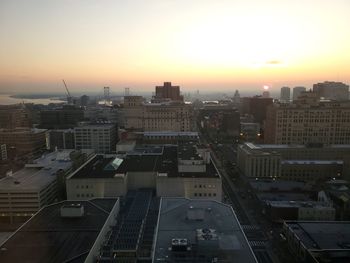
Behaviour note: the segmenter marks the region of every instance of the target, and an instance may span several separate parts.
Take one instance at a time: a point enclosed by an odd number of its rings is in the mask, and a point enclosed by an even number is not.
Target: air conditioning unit
[[[174,251],[187,251],[188,241],[186,238],[173,238],[171,243],[172,245],[171,250]]]

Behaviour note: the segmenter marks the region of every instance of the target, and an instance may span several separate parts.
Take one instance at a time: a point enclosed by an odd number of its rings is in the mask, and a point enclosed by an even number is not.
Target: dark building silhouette
[[[32,124],[30,112],[24,105],[20,104],[15,104],[17,105],[0,105],[0,128],[9,129],[13,129],[19,127],[31,127]]]
[[[169,99],[175,101],[183,101],[183,97],[184,96],[180,95],[180,87],[178,86],[172,86],[171,82],[164,82],[164,85],[162,86],[156,86],[156,93],[154,98],[157,100],[162,99]]]
[[[80,108],[70,105],[66,105],[61,108],[50,110],[44,110],[40,112],[40,121],[41,119],[40,126],[41,128],[52,129],[63,129],[72,128],[76,126],[78,122],[83,121],[84,119],[84,111]]]
[[[337,100],[343,101],[344,100],[348,100],[349,98],[349,86],[341,82],[334,82],[326,81],[326,82],[314,84],[313,87],[313,92],[317,93],[318,99],[322,97],[326,99]]]
[[[17,129],[0,129],[0,144],[6,144],[7,150],[11,153],[8,155],[14,156],[18,156],[39,151],[40,150],[46,149],[46,134],[47,130],[43,129],[15,128]]]
[[[267,107],[273,104],[273,98],[266,98],[259,96],[256,96],[252,97],[244,97],[243,100],[243,114],[250,114],[254,117],[255,121],[261,124],[263,124],[263,123],[266,118]]]
[[[49,146],[50,150],[55,150],[55,148],[60,149],[74,149],[75,147],[75,134],[73,129],[64,129],[60,130],[50,130],[49,133]]]

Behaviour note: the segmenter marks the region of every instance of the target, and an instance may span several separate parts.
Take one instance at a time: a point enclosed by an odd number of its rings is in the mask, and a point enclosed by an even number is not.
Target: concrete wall
[[[121,196],[126,194],[127,190],[127,178],[123,176],[118,177],[110,178],[95,178],[73,179],[68,179],[66,183],[67,189],[67,200],[88,200],[92,198],[115,197]]]
[[[128,179],[127,186],[130,191],[131,190],[142,188],[156,188],[156,173],[154,172],[128,172],[127,175],[127,181]]]

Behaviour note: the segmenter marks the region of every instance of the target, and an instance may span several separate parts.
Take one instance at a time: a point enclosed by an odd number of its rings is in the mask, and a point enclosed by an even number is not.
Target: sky
[[[184,91],[207,91],[262,90],[263,85],[269,85],[273,92],[283,86],[304,86],[311,87],[313,83],[329,80],[350,82],[350,0],[170,0],[0,0],[0,92],[54,92],[65,91],[61,79],[65,79],[72,92],[97,91],[108,85],[112,91],[120,91],[127,87],[133,92],[154,90],[154,86],[170,80]]]

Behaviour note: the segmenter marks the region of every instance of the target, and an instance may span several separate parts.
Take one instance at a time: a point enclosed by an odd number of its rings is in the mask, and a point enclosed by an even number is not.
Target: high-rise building
[[[27,110],[25,106],[21,104],[16,104],[18,105],[0,105],[0,128],[11,129],[22,127],[26,127],[29,128],[32,126],[31,117],[29,110]]]
[[[306,91],[306,88],[305,87],[297,86],[299,87],[294,87],[293,90],[293,101],[297,100],[298,98],[301,94],[301,93]]]
[[[115,124],[102,123],[98,124],[84,124],[74,128],[75,138],[75,148],[79,150],[82,149],[93,149],[97,153],[114,153],[116,149],[117,137],[118,137],[117,132],[117,127]]]
[[[280,96],[280,100],[283,102],[290,102],[290,88],[288,87],[282,87],[281,90]]]
[[[350,102],[332,102],[318,101],[311,96],[308,100],[306,95],[304,100],[299,100],[295,103],[289,104],[284,104],[276,103],[268,108],[267,113],[265,127],[265,143],[272,144],[302,144],[313,143],[334,144],[350,144]],[[304,94],[307,95],[314,95],[314,93]]]
[[[66,105],[61,108],[50,110],[44,110],[40,112],[40,117],[41,121],[40,126],[41,128],[52,129],[61,129],[74,128],[77,124],[79,122],[84,120],[84,112],[82,109],[72,105]]]
[[[46,149],[46,136],[47,130],[41,129],[15,128],[17,129],[0,129],[0,144],[6,144],[8,150],[10,149],[15,152],[15,155],[22,155],[36,152],[40,150]]]
[[[334,82],[326,81],[326,82],[314,84],[313,87],[313,92],[317,93],[318,98],[322,98],[340,101],[348,100],[349,98],[349,85],[347,85],[341,82]]]
[[[172,86],[171,82],[164,82],[164,85],[162,86],[156,86],[156,92],[154,98],[154,99],[159,100],[169,99],[173,101],[182,101],[184,100],[182,95],[180,95],[180,87],[178,86]]]
[[[204,104],[199,111],[199,119],[202,128],[206,130],[209,133],[213,133],[217,136],[219,132],[223,136],[239,136],[240,132],[240,115],[237,109],[227,104]]]
[[[253,97],[244,97],[243,100],[243,106],[242,104],[243,110],[242,114],[252,114],[254,118],[257,123],[262,124],[266,118],[266,111],[268,106],[273,104],[273,98],[266,98],[259,96],[255,96]]]
[[[144,103],[144,98],[140,96],[126,96],[124,100],[125,128],[130,129],[144,131],[192,131],[193,113],[191,105],[171,101],[159,103]]]
[[[49,130],[49,146],[50,150],[61,149],[73,149],[75,148],[74,129],[64,129],[60,130]]]
[[[239,91],[237,89],[234,94],[233,99],[234,104],[240,104],[240,100],[241,100]]]

